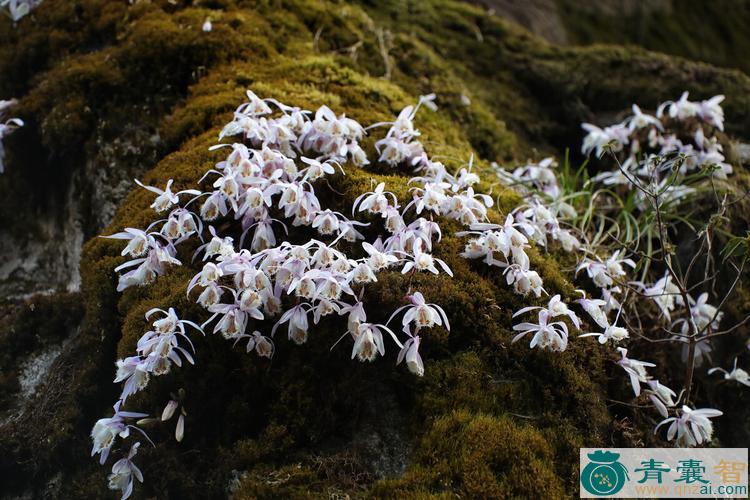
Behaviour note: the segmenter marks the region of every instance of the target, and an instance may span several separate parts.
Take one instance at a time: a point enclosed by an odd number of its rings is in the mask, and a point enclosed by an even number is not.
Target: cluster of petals
[[[713,433],[713,425],[709,418],[719,417],[724,413],[719,410],[709,408],[703,409],[692,409],[684,404],[678,412],[676,416],[666,418],[656,426],[655,433],[663,425],[669,424],[667,431],[667,438],[670,442],[675,439],[678,446],[685,447],[697,446],[711,441]]]
[[[115,382],[123,384],[114,416],[99,420],[92,431],[93,451],[104,463],[116,437],[127,438],[135,427],[128,420],[146,415],[119,410],[129,396],[144,389],[152,377],[168,373],[173,365],[193,364],[195,353],[187,329],[216,334],[263,358],[273,357],[279,330],[294,344],[305,344],[323,317],[345,318],[346,328],[338,342],[349,338],[352,358],[366,363],[385,355],[388,342],[399,348],[397,360],[419,377],[425,373],[419,349],[425,329],[440,327],[450,330],[449,318],[440,305],[428,302],[419,291],[408,290],[406,302],[383,323],[369,320],[362,293],[383,271],[453,275],[451,268],[433,252],[442,237],[439,218],[453,219],[466,228],[457,235],[469,237],[461,255],[499,269],[517,294],[539,298],[545,292],[540,274],[531,268],[530,248],[557,242],[565,252],[586,252],[575,274],[584,271],[601,293],[601,299],[582,298],[576,302],[604,332],[582,334],[617,343],[629,337],[627,330],[608,320],[609,312],[622,309],[617,297],[627,269],[636,263],[617,251],[604,260],[585,247],[563,220],[577,213],[566,203],[550,158],[509,171],[494,169],[504,182],[523,193],[525,203],[508,214],[502,224],[491,223],[487,213],[494,199],[475,190],[481,182],[471,160],[455,172],[428,156],[413,121],[420,107],[435,109],[435,95],[422,96],[416,105],[404,108],[393,122],[381,122],[367,128],[323,105],[313,113],[247,92],[247,101],[238,107],[218,138],[235,138],[236,142],[216,145],[212,150],[226,150],[226,156],[203,175],[195,189],[176,190],[171,179],[163,188],[136,182],[155,196],[150,207],[161,217],[144,229],[129,228],[107,237],[125,242],[121,254],[129,259],[119,267],[118,291],[151,283],[173,266],[181,266],[177,249],[184,241],[199,240],[193,259],[202,265],[186,287],[187,296],[205,309],[207,319],[201,325],[179,318],[173,308],[150,310],[146,316],[154,326],[139,339],[134,355],[118,361]],[[691,104],[685,94],[680,101],[665,104],[654,117],[633,106],[633,115],[620,124],[602,129],[585,123],[584,152],[630,151],[630,159],[645,147],[685,152],[686,146],[666,130],[675,121],[694,120],[694,149],[718,164],[724,160],[717,140],[704,136],[703,127],[723,128],[720,98]],[[325,207],[315,190],[329,177],[345,173],[345,165],[365,166],[370,163],[360,141],[369,129],[389,126],[384,138],[375,143],[380,163],[411,171],[409,199],[403,202],[381,181],[355,199],[349,215]],[[513,343],[531,333],[530,347],[560,352],[567,348],[570,326],[580,330],[582,321],[557,294],[544,306],[522,307],[513,317],[536,311],[536,322],[517,323]],[[636,397],[644,390],[664,418],[675,405],[675,392],[650,377],[645,369],[655,365],[628,358],[626,349],[620,348],[620,365],[629,376]],[[710,421],[705,427],[700,411],[685,409],[670,421],[679,441],[699,443],[710,439]],[[652,298],[668,323],[676,305],[682,304],[667,276],[653,284],[635,283],[645,296]],[[144,480],[133,460],[139,443],[113,467],[109,485],[130,496],[135,479]],[[702,296],[690,302],[692,317],[671,322],[685,331],[689,321],[703,330],[717,326],[722,315]],[[318,234],[302,243],[289,242],[289,226]],[[181,407],[175,436],[179,442],[184,434],[186,411]],[[164,409],[162,421],[170,420],[180,404],[173,398]],[[596,180],[610,185],[621,180],[615,174]],[[742,374],[736,369],[724,376],[740,381]],[[683,420],[703,430],[683,431]],[[12,119],[0,133],[9,127],[22,125]],[[401,329],[388,327],[398,317]],[[380,232],[373,241],[365,234]]]
[[[115,381],[123,385],[115,416],[98,421],[91,436],[104,462],[116,436],[127,437],[133,427],[125,420],[146,415],[118,411],[131,395],[146,388],[151,377],[168,373],[173,365],[194,364],[194,351],[187,327],[220,335],[263,357],[271,357],[275,350],[274,336],[281,329],[294,344],[306,344],[311,330],[324,316],[346,317],[346,333],[352,343],[352,358],[370,362],[385,354],[386,336],[399,348],[397,360],[418,376],[424,375],[424,365],[419,352],[421,331],[433,327],[451,328],[446,313],[438,304],[428,303],[420,292],[409,293],[407,306],[397,309],[389,321],[402,314],[400,334],[384,324],[369,321],[361,297],[367,284],[378,281],[378,273],[390,269],[406,274],[422,272],[452,276],[451,268],[432,251],[443,235],[434,216],[449,216],[471,223],[484,219],[492,198],[474,192],[471,186],[477,182],[470,165],[453,176],[437,172],[421,151],[417,168],[421,177],[430,179],[412,189],[412,200],[404,206],[381,184],[355,200],[351,217],[324,207],[315,192],[319,179],[344,172],[343,164],[365,165],[369,162],[359,143],[365,131],[358,123],[323,106],[313,113],[247,92],[248,101],[236,109],[233,120],[222,129],[220,138],[241,136],[239,142],[219,145],[211,149],[229,148],[228,155],[198,181],[210,189],[175,189],[171,179],[163,188],[135,182],[156,196],[150,206],[161,217],[144,229],[129,228],[107,237],[125,242],[121,254],[129,259],[115,269],[120,273],[118,291],[150,284],[172,266],[179,266],[178,246],[188,240],[200,240],[192,259],[203,266],[187,285],[187,295],[206,310],[208,317],[201,325],[178,318],[174,308],[149,310],[146,318],[159,317],[137,343],[135,355],[118,361]],[[143,479],[131,461],[119,462],[110,482],[128,496],[132,490],[133,478]],[[368,242],[361,231],[370,224],[358,221],[353,217],[362,212],[379,216],[386,234]],[[297,244],[286,240],[288,226],[307,226],[321,237]],[[420,105],[401,113],[393,126],[418,135],[409,121]],[[179,442],[184,434],[185,412],[182,408],[175,435]],[[173,399],[165,408],[165,415],[174,413],[177,403]],[[273,321],[267,334],[262,333],[264,322]],[[238,230],[231,235],[221,233],[233,225]],[[419,102],[433,108],[430,96]]]
[[[519,316],[528,312],[538,310],[538,318],[536,323],[523,322],[513,326],[513,330],[522,332],[513,337],[513,343],[519,340],[528,334],[533,333],[529,348],[537,348],[561,352],[567,348],[569,330],[565,322],[559,320],[555,321],[554,318],[566,316],[576,328],[580,328],[581,324],[580,320],[574,311],[570,310],[566,304],[562,301],[560,295],[556,295],[551,298],[546,307],[532,306],[524,307],[516,312],[513,317]]]
[[[658,106],[655,116],[644,113],[636,104],[632,108],[633,114],[620,123],[603,128],[588,123],[581,125],[587,134],[583,142],[582,153],[587,154],[594,153],[600,157],[608,151],[618,155],[620,164],[593,177],[592,181],[609,187],[619,185],[632,189],[634,180],[648,184],[654,183],[661,194],[663,203],[679,203],[696,191],[682,182],[686,175],[710,167],[714,178],[725,179],[733,172],[732,166],[727,162],[716,133],[724,130],[724,114],[720,104],[724,98],[723,94],[698,102],[689,101],[687,91],[676,101],[667,101]],[[680,158],[677,180],[673,175],[672,162],[660,160],[664,158]],[[636,193],[641,205],[646,203],[640,193]]]
[[[527,265],[526,249],[533,244],[547,246],[550,236],[559,242],[565,251],[585,251],[576,271],[577,276],[582,270],[600,291],[601,298],[587,298],[585,291],[577,302],[600,330],[579,335],[596,337],[601,344],[622,342],[630,338],[628,330],[616,324],[623,311],[620,301],[629,270],[636,268],[636,262],[616,250],[608,257],[600,257],[594,249],[585,247],[571,230],[564,229],[560,221],[576,212],[565,202],[565,193],[558,181],[553,157],[508,171],[493,165],[500,181],[523,194],[526,203],[514,211],[503,226],[475,225],[465,233],[473,236],[462,255],[468,258],[481,258],[489,265],[504,267],[507,274]],[[584,154],[611,152],[619,158],[617,167],[594,177],[591,182],[602,184],[606,189],[622,185],[632,189],[635,182],[644,182],[657,191],[663,204],[677,203],[694,193],[695,189],[681,183],[692,172],[708,168],[715,178],[725,179],[733,168],[726,162],[716,132],[723,131],[722,95],[700,102],[690,102],[685,92],[678,101],[662,103],[655,115],[646,114],[636,105],[632,105],[632,114],[620,123],[603,128],[590,124],[582,124],[586,134],[582,149]],[[687,305],[670,275],[666,274],[653,283],[632,281],[627,284],[657,306],[658,314],[671,329],[681,333],[672,339],[683,343],[683,361],[687,360],[689,349],[687,338],[692,329],[700,336],[694,347],[696,365],[709,356],[711,348],[708,339],[699,338],[717,330],[723,314],[708,302],[708,294],[703,294],[696,299],[688,294],[690,316],[673,320],[677,308]],[[711,438],[710,424],[694,423],[694,417],[705,410],[677,409],[675,392],[650,376],[646,370],[655,364],[627,358],[627,349],[618,346],[621,358],[618,362],[629,377],[635,395],[646,394],[656,410],[666,419],[672,410],[677,416],[667,419],[673,423],[667,437],[670,441],[678,434],[678,445],[696,445]],[[551,300],[547,307],[523,307],[514,317],[533,310],[538,311],[538,321],[518,324],[513,328],[520,332],[513,341],[533,332],[531,346],[559,350],[567,345],[568,324],[554,321],[553,305]],[[744,371],[735,367],[731,372],[715,367],[709,373],[722,372],[726,379],[750,384]],[[647,206],[644,195],[636,191],[635,196],[641,208]],[[679,158],[679,162],[659,164],[659,157]],[[675,163],[679,166],[677,179],[669,176]],[[685,431],[686,422],[697,430]],[[609,316],[615,310],[618,316],[612,321]]]

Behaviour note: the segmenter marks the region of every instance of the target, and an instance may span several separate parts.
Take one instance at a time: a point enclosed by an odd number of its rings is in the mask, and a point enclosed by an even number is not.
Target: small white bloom
[[[605,344],[607,341],[612,340],[612,342],[616,343],[629,337],[629,333],[625,328],[612,325],[608,325],[603,333],[599,333],[593,332],[580,335],[580,337],[584,337],[593,336],[598,337],[598,342],[601,344]]]
[[[647,383],[650,379],[646,371],[646,367],[655,367],[656,365],[652,363],[631,359],[627,357],[627,349],[620,347],[617,348],[621,355],[621,359],[617,362],[626,372],[630,378],[632,388],[636,397],[640,395],[641,390],[640,383]]]
[[[727,371],[719,367],[715,367],[708,370],[708,374],[710,375],[716,372],[720,372],[724,374],[724,379],[730,381],[735,381],[746,386],[750,387],[750,375],[746,371],[742,369],[737,367],[737,358],[735,358],[733,367],[731,371]]]
[[[409,323],[414,323],[417,332],[423,328],[430,328],[436,325],[440,326],[444,325],[447,330],[450,330],[450,325],[444,310],[438,304],[427,303],[420,292],[416,292],[406,298],[410,299],[411,305],[402,306],[393,313],[388,321],[388,324],[400,311],[407,310],[402,319],[403,331],[410,335],[409,328]]]
[[[136,442],[131,448],[126,458],[122,458],[113,465],[111,473],[108,478],[109,485],[109,489],[122,491],[122,495],[121,500],[125,500],[131,496],[134,484],[134,478],[138,479],[139,482],[143,483],[143,475],[139,468],[133,463],[133,459],[137,452],[140,442]]]
[[[646,391],[655,407],[664,418],[668,418],[668,408],[675,406],[674,398],[676,397],[676,393],[669,388],[663,385],[657,380],[649,380],[647,383],[650,389]]]
[[[534,333],[529,346],[531,348],[537,347],[554,351],[561,352],[566,349],[568,341],[568,329],[564,322],[559,321],[555,322],[550,322],[551,317],[550,312],[546,309],[540,309],[538,315],[538,323],[532,323],[525,322],[513,326],[514,331],[522,331],[511,340],[513,344],[529,333]]]
[[[384,346],[383,337],[380,328],[385,328],[384,326],[367,323],[363,323],[358,326],[358,330],[352,352],[352,359],[356,357],[361,361],[373,361],[378,353],[384,356]]]
[[[171,191],[171,187],[174,182],[170,178],[164,190],[154,187],[145,185],[135,178],[135,183],[151,192],[158,194],[155,200],[151,205],[151,208],[160,213],[165,211],[179,202],[179,196]]]
[[[421,357],[418,351],[420,344],[420,336],[415,336],[409,338],[403,345],[397,359],[397,364],[399,364],[405,359],[408,368],[410,372],[420,377],[424,376],[424,365]]]
[[[667,418],[657,425],[654,432],[656,433],[661,426],[666,424],[671,423],[667,431],[667,440],[670,441],[676,438],[677,446],[684,447],[694,446],[710,442],[713,434],[713,426],[710,418],[721,416],[724,413],[715,409],[692,409],[687,406],[683,406],[676,417]]]

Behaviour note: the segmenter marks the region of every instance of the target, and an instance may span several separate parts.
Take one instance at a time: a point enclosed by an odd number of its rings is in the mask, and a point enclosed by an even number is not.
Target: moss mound
[[[744,56],[748,48],[748,40],[740,34],[750,20],[750,3],[730,0],[718,0],[713,2],[673,1],[642,3],[633,3],[624,11],[618,11],[622,2],[587,4],[565,0],[557,0],[558,12],[561,16],[569,42],[579,44],[599,43],[636,44],[646,48],[682,57],[704,61],[720,66],[740,69],[746,73],[750,72],[750,64]]]
[[[115,177],[124,157],[127,173],[138,173],[146,184],[163,185],[171,177],[179,190],[190,187],[222,154],[207,151],[246,89],[311,110],[325,104],[365,125],[390,118],[422,93],[437,92],[441,111],[421,114],[417,121],[430,154],[458,164],[474,152],[482,165],[554,151],[579,142],[578,123],[598,113],[617,112],[636,99],[646,105],[677,95],[688,83],[697,96],[726,92],[728,121],[740,136],[749,129],[750,80],[741,74],[630,48],[557,49],[475,8],[449,0],[361,3],[286,1],[118,2],[90,0],[66,3],[47,1],[17,28],[0,19],[0,72],[19,76],[0,84],[0,91],[20,97],[19,113],[29,124],[10,139],[8,174],[0,176],[1,222],[19,228],[17,208],[37,215],[87,161]],[[574,342],[564,355],[529,351],[526,345],[510,345],[511,313],[522,304],[497,272],[457,256],[464,243],[452,234],[459,228],[446,222],[437,254],[455,271],[455,279],[417,276],[412,284],[446,309],[453,331],[434,330],[423,343],[428,373],[419,381],[395,366],[392,355],[366,366],[350,361],[346,348],[328,349],[342,331],[336,320],[324,321],[311,332],[311,341],[299,348],[281,340],[273,361],[258,361],[217,337],[196,338],[197,363],[153,380],[147,392],[133,397],[127,406],[157,415],[170,393],[183,388],[188,415],[186,439],[178,446],[166,425],[147,428],[158,448],[142,447],[140,463],[147,479],[136,495],[176,498],[224,496],[230,489],[238,498],[331,496],[420,497],[428,496],[512,497],[573,495],[577,490],[576,448],[620,442],[625,445],[651,439],[647,428],[615,433],[619,420],[603,400],[613,366],[606,352],[587,342]],[[101,497],[105,490],[104,469],[89,459],[89,429],[117,397],[117,387],[110,383],[115,357],[129,355],[146,327],[143,314],[152,307],[175,306],[183,317],[201,318],[203,313],[185,298],[185,284],[195,271],[188,266],[172,269],[150,286],[116,293],[115,267],[123,262],[117,242],[91,238],[81,260],[84,327],[65,352],[61,367],[19,417],[3,425],[0,434],[0,473],[10,491],[69,498]],[[406,176],[380,166],[366,171],[349,165],[318,193],[328,206],[345,208],[374,182],[384,181],[403,198]],[[151,223],[150,195],[142,189],[129,193],[104,234]],[[398,272],[384,273],[364,299],[385,312],[398,308],[409,286]],[[550,292],[572,297],[569,268],[555,254],[532,253],[533,261]],[[100,163],[101,146],[125,134],[129,127],[141,127],[159,139]],[[496,189],[496,221],[520,202],[517,194]],[[215,29],[205,34],[199,27],[210,16]],[[58,473],[62,478],[51,493],[45,489]],[[84,198],[102,187],[92,182]],[[19,199],[38,193],[22,206]]]

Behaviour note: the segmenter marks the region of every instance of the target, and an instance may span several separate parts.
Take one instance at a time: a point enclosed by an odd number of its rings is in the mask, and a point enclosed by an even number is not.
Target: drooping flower
[[[4,172],[4,164],[5,150],[3,144],[3,138],[9,135],[18,128],[24,126],[24,122],[18,118],[11,118],[4,122],[0,122],[0,174]],[[12,106],[17,102],[13,99],[9,100],[0,100],[0,120],[4,119],[5,110]],[[15,5],[15,0],[11,4],[11,14],[13,11],[13,5]],[[2,2],[0,2],[0,7],[3,7]],[[24,2],[20,5],[26,5]]]
[[[655,364],[628,358],[627,355],[628,350],[619,346],[617,349],[621,355],[621,359],[616,363],[619,365],[625,370],[629,377],[634,393],[636,397],[640,395],[641,391],[640,383],[649,383],[650,377],[645,369],[648,367],[655,367]]]
[[[110,489],[122,491],[122,495],[121,500],[125,500],[131,496],[134,484],[134,478],[143,484],[143,475],[139,468],[134,464],[133,459],[137,452],[141,442],[136,442],[131,448],[127,456],[119,460],[113,465],[111,473],[108,478]]]
[[[587,258],[576,268],[576,274],[582,270],[586,270],[588,275],[598,287],[603,288],[609,287],[613,285],[614,280],[625,276],[626,273],[622,265],[627,265],[635,269],[635,263],[632,259],[626,258],[620,258],[620,254],[621,250],[617,250],[605,261],[594,261]]]
[[[379,352],[382,357],[385,353],[383,338],[381,329],[389,330],[383,325],[379,325],[368,323],[362,323],[358,326],[358,330],[352,351],[352,360],[356,357],[361,361],[373,361]]]
[[[367,259],[367,263],[373,270],[378,271],[386,268],[400,260],[395,255],[383,252],[382,250],[371,244],[363,241],[362,246],[369,256]]]
[[[307,316],[310,307],[309,304],[301,303],[296,306],[286,311],[272,329],[272,337],[280,325],[288,322],[288,335],[289,339],[300,345],[307,341],[309,325]]]
[[[665,108],[668,116],[673,119],[684,120],[697,115],[699,108],[697,104],[688,100],[689,92],[685,90],[678,101],[667,101],[661,104],[657,109],[657,117],[662,117]]]
[[[608,147],[614,152],[618,152],[622,150],[624,146],[630,142],[628,128],[621,124],[615,125],[602,129],[594,125],[585,122],[581,127],[588,133],[584,139],[582,149],[582,154],[587,155],[595,150],[597,157],[601,157]]]
[[[716,95],[707,100],[701,101],[698,105],[697,115],[706,122],[714,126],[723,132],[724,128],[723,122],[724,120],[724,113],[720,103],[725,99],[725,95]]]
[[[576,314],[568,308],[568,307],[562,300],[560,295],[558,293],[549,300],[546,310],[548,311],[550,317],[552,318],[560,316],[567,316],[575,326],[576,328],[580,328],[580,320]],[[545,309],[538,306],[529,306],[521,309],[514,313],[513,318],[532,310]]]
[[[7,8],[10,16],[13,22],[17,22],[22,18],[29,14],[32,10],[42,3],[42,0],[2,0],[0,3],[0,8]],[[0,172],[2,172],[1,168]]]
[[[676,397],[676,393],[669,388],[663,385],[657,380],[648,380],[647,382],[649,389],[645,391],[649,396],[649,398],[659,412],[664,418],[668,418],[668,408],[675,406],[674,398]]]
[[[116,233],[108,236],[101,236],[104,238],[119,239],[128,240],[127,244],[121,253],[122,256],[129,255],[134,258],[140,257],[146,254],[151,246],[155,246],[155,241],[153,236],[141,230],[133,228],[125,228],[123,232]]]
[[[593,336],[597,337],[600,344],[604,344],[610,340],[615,343],[630,337],[627,329],[613,325],[608,325],[605,329],[603,333],[591,332],[580,335],[579,337],[584,337]]]
[[[347,330],[353,337],[357,335],[359,331],[359,326],[366,321],[366,315],[363,302],[357,301],[353,304],[344,306],[339,309],[339,315],[348,314],[347,321]]]
[[[506,277],[506,281],[509,285],[513,285],[515,293],[525,296],[533,292],[536,297],[540,297],[543,292],[546,293],[543,287],[543,281],[537,272],[532,270],[527,269],[517,264],[512,264],[505,269],[504,273]]]
[[[723,317],[723,312],[719,311],[716,307],[708,303],[708,293],[703,293],[695,300],[688,296],[690,303],[690,308],[691,318],[694,323],[697,330],[696,334],[702,335],[707,328],[717,329]],[[674,322],[672,326],[681,325],[681,333],[686,336],[690,330],[688,322],[691,319],[681,318]]]
[[[633,115],[625,121],[626,125],[631,132],[640,129],[648,127],[655,127],[659,130],[663,130],[663,126],[660,120],[655,117],[642,112],[639,106],[633,103],[632,107]]]
[[[137,179],[135,179],[136,184],[158,195],[157,196],[151,207],[158,213],[164,212],[179,202],[179,195],[186,194],[200,195],[202,192],[195,190],[186,190],[175,193],[172,192],[171,187],[174,181],[169,179],[164,190],[151,186],[145,185]]]
[[[127,438],[130,434],[130,430],[135,429],[141,431],[137,427],[127,424],[125,418],[140,418],[148,415],[143,413],[121,411],[120,408],[122,401],[118,401],[113,407],[115,411],[112,417],[99,419],[92,428],[91,435],[93,443],[91,457],[100,452],[100,465],[105,462],[116,437]]]
[[[125,381],[122,392],[120,397],[123,402],[131,395],[145,388],[149,381],[148,364],[139,356],[134,356],[119,360],[116,363],[117,369],[117,374],[114,383]]]
[[[654,432],[656,433],[661,426],[670,423],[667,433],[667,440],[671,441],[676,438],[676,445],[682,447],[688,447],[710,442],[713,434],[713,427],[712,423],[709,419],[723,415],[722,411],[714,409],[692,409],[684,404],[676,417],[668,417],[657,425]]]
[[[413,248],[413,252],[410,256],[408,253],[406,257],[410,257],[414,260],[407,261],[402,270],[403,275],[407,273],[413,269],[417,271],[428,271],[434,274],[440,274],[435,264],[437,263],[443,270],[447,274],[452,277],[453,275],[452,271],[443,260],[435,257],[428,253],[422,251],[422,240],[415,240]]]
[[[705,359],[706,360],[711,361],[711,357],[712,347],[709,339],[705,338],[699,338],[695,340],[694,353],[693,352],[695,366],[702,366]],[[690,350],[689,343],[690,345],[690,340],[684,336],[678,336],[676,335],[670,338],[676,342],[680,343],[682,345],[681,356],[682,363],[687,363]]]
[[[605,313],[602,308],[607,303],[603,300],[599,299],[587,299],[584,292],[581,290],[576,290],[584,296],[576,301],[593,320],[596,324],[602,328],[606,328],[609,326],[609,322]]]
[[[630,284],[640,288],[643,295],[652,299],[658,307],[661,313],[667,321],[671,321],[671,312],[675,309],[675,305],[683,305],[682,297],[679,292],[679,288],[673,283],[671,275],[665,273],[665,275],[652,285],[648,285],[642,282],[633,282]]]
[[[360,212],[365,211],[374,214],[379,214],[385,217],[389,207],[393,207],[398,208],[398,200],[394,194],[385,190],[385,182],[380,182],[374,191],[364,193],[356,198],[353,204],[352,213],[356,210]],[[391,206],[390,200],[394,201]]]
[[[397,360],[397,364],[400,364],[405,359],[408,368],[410,372],[420,377],[424,375],[424,365],[421,357],[419,353],[420,337],[418,336],[412,336],[403,345],[399,353]]]

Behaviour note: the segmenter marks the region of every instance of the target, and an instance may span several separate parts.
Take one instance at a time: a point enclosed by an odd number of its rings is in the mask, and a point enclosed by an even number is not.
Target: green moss
[[[750,47],[742,29],[750,22],[750,7],[747,3],[724,0],[709,2],[668,2],[651,5],[638,3],[626,13],[609,11],[605,8],[563,0],[558,0],[559,12],[570,42],[578,44],[604,43],[617,44],[636,44],[648,49],[686,58],[705,61],[720,66],[740,69],[750,74],[750,66],[745,55]],[[700,37],[693,36],[700,31]]]
[[[205,33],[200,29],[203,22],[213,11],[197,8],[163,9],[143,1],[129,9],[106,7],[113,2],[91,0],[74,6],[41,6],[18,33],[3,19],[0,23],[0,37],[10,40],[0,53],[0,73],[18,75],[18,80],[32,84],[30,89],[16,88],[0,94],[7,98],[25,92],[14,112],[27,123],[13,138],[13,149],[23,153],[9,158],[10,178],[0,179],[0,192],[3,196],[0,224],[23,235],[28,225],[19,227],[18,220],[32,220],[36,211],[50,209],[48,190],[60,196],[71,181],[74,172],[101,155],[101,144],[125,136],[127,126],[141,129],[158,138],[160,125],[167,114],[184,96],[189,85],[202,77],[210,67],[242,56],[245,61],[268,58],[274,50],[267,43],[271,29],[258,14],[249,11],[214,14],[217,22],[213,32]],[[136,144],[143,159],[164,154],[170,143]],[[65,32],[58,45],[40,47],[51,27]],[[26,64],[32,64],[38,73],[21,78],[29,69]],[[90,17],[97,19],[92,29]]]
[[[410,498],[430,496],[449,498],[458,495],[479,498],[526,498],[540,496],[547,498],[560,498],[566,496],[566,488],[557,476],[553,468],[554,456],[546,438],[534,428],[506,417],[497,418],[483,414],[457,410],[435,420],[424,435],[410,467],[401,478],[377,483],[373,489],[374,496]]]

